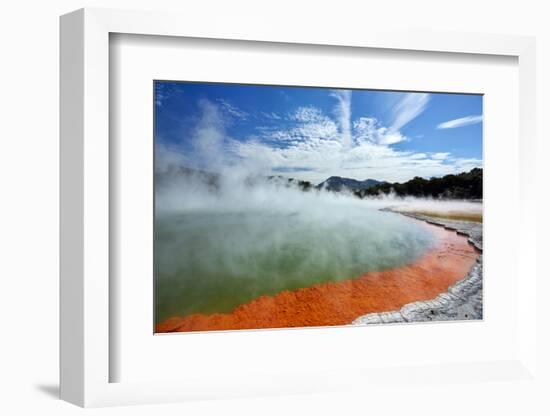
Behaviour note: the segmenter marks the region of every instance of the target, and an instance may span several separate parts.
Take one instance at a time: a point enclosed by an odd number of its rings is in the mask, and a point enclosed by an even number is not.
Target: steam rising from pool
[[[213,178],[200,174],[180,174],[165,175],[157,181],[156,192],[155,251],[156,283],[156,322],[172,316],[183,316],[193,313],[227,312],[238,306],[262,295],[272,295],[284,290],[291,290],[324,282],[358,277],[364,273],[399,266],[413,261],[434,244],[432,236],[425,226],[398,214],[379,210],[395,202],[387,199],[363,200],[347,195],[314,190],[304,191],[282,179],[251,178],[228,175]]]

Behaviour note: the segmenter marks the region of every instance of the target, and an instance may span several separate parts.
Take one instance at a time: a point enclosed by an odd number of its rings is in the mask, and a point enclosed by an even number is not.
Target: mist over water
[[[413,261],[433,244],[432,234],[422,225],[398,214],[378,210],[389,204],[385,199],[362,200],[349,195],[313,190],[307,192],[287,183],[286,179],[253,178],[236,175],[219,175],[215,179],[201,174],[181,174],[165,175],[157,183],[156,198],[155,247],[156,286],[156,322],[172,316],[183,316],[193,313],[226,312],[261,295],[273,295],[283,290],[290,290],[330,281],[335,281],[357,277],[367,272],[400,266]]]

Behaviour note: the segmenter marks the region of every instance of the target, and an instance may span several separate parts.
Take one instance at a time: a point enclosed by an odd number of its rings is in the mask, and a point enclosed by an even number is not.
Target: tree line
[[[404,183],[389,183],[385,182],[368,188],[355,191],[354,194],[361,198],[371,196],[375,196],[393,193],[398,196],[429,197],[447,199],[483,199],[483,170],[480,168],[475,168],[470,171],[457,174],[451,174],[440,177],[425,179],[418,176]]]

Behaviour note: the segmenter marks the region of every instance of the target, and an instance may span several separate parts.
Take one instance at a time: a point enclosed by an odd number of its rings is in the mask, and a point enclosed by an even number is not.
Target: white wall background
[[[456,2],[436,0],[336,1],[217,1],[203,0],[192,2],[164,0],[74,0],[13,0],[3,2],[0,11],[0,74],[0,183],[2,194],[0,218],[0,413],[8,415],[43,413],[65,415],[83,411],[56,399],[58,378],[58,172],[58,16],[81,7],[104,7],[175,10],[194,14],[208,24],[212,17],[231,19],[237,24],[240,19],[270,19],[280,22],[282,31],[288,25],[323,25],[328,32],[350,25],[366,26],[375,22],[447,30],[536,35],[538,44],[538,100],[539,168],[537,185],[540,192],[540,232],[549,230],[544,206],[549,188],[548,159],[550,130],[545,119],[550,115],[550,34],[547,1],[463,0]],[[444,410],[446,414],[549,414],[550,370],[549,362],[550,340],[549,310],[541,297],[550,290],[550,274],[546,272],[539,286],[539,337],[540,341],[539,368],[545,383],[488,383],[481,385],[430,386],[430,388],[395,388],[375,397],[366,392],[360,397],[344,393],[330,395],[223,401],[91,410],[100,415],[147,414],[151,413],[207,415],[228,414],[335,414],[368,413],[373,415],[410,413],[435,414]],[[540,239],[539,252],[542,259],[550,247]]]

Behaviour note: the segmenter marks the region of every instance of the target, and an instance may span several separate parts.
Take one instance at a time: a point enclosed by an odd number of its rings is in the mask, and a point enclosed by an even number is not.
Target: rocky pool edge
[[[421,214],[396,211],[387,208],[388,211],[395,212],[419,220],[454,231],[467,237],[469,242],[480,252],[476,261],[465,278],[450,286],[447,291],[430,300],[413,302],[405,305],[398,310],[385,312],[370,313],[356,318],[350,325],[365,325],[393,323],[463,320],[483,320],[483,251],[482,224],[468,221],[450,220],[431,217]]]

